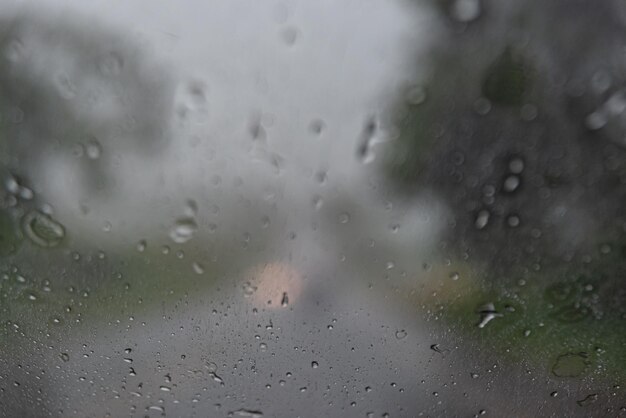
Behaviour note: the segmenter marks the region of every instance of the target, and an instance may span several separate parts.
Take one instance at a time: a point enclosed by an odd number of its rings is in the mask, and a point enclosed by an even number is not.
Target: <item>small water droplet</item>
[[[287,27],[281,31],[281,37],[284,43],[289,46],[293,46],[295,43],[297,39],[299,34],[297,29],[293,27]]]
[[[346,212],[344,212],[339,215],[339,222],[342,224],[347,224],[350,220],[350,215]]]
[[[147,245],[146,240],[140,240],[137,245],[137,251],[142,252],[144,252],[146,248]]]
[[[283,292],[281,302],[281,306],[284,307],[288,306],[289,302],[289,300],[287,292]]]
[[[309,130],[316,135],[321,135],[325,127],[325,125],[323,121],[319,119],[314,119],[316,120],[312,120],[309,126]]]
[[[53,78],[60,96],[65,99],[71,99],[75,97],[76,93],[76,87],[73,83],[68,74],[64,73],[59,73]]]
[[[99,68],[102,74],[108,76],[115,76],[120,74],[124,64],[122,57],[115,52],[110,52],[102,56],[99,61]]]
[[[63,362],[68,362],[70,358],[68,353],[63,352],[63,353],[60,354],[60,357]]]
[[[196,201],[192,199],[188,199],[186,202],[183,212],[185,216],[189,218],[193,218],[197,215],[198,211],[198,205]]]
[[[411,105],[417,105],[421,104],[426,100],[427,96],[426,91],[424,87],[420,85],[415,85],[417,86],[413,86],[407,91],[406,98],[407,103]]]
[[[612,83],[611,75],[607,71],[598,71],[594,73],[591,79],[591,86],[594,91],[598,94],[602,94],[609,89]]]
[[[507,222],[508,226],[514,228],[520,225],[520,218],[516,215],[509,215],[511,216],[507,217]]]
[[[311,364],[311,366],[314,370],[315,369],[319,367],[319,365],[317,361],[313,361]]]
[[[481,97],[474,102],[473,107],[475,112],[483,116],[489,113],[491,109],[491,103],[487,98]]]
[[[481,12],[481,7],[480,0],[457,0],[452,4],[451,14],[454,19],[460,22],[466,23],[472,21],[476,19],[480,16]]]

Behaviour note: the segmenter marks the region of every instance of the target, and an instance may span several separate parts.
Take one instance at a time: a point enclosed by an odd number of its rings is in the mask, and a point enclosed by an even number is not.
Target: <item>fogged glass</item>
[[[0,415],[10,417],[443,417],[626,416],[626,118],[626,9],[621,2],[473,0],[254,1],[250,0],[120,1],[5,1],[0,10]]]

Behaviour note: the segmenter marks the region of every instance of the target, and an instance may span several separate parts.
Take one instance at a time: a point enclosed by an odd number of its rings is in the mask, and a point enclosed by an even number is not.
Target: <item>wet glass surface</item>
[[[255,417],[626,416],[626,208],[625,51],[626,10],[620,3],[460,0],[406,1],[177,1],[7,1],[0,13],[0,415],[10,417]]]

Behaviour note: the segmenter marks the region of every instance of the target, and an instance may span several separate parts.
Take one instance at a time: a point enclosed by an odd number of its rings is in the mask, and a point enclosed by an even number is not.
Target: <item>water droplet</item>
[[[491,109],[491,103],[487,98],[481,97],[474,102],[473,107],[476,113],[483,116],[489,113]]]
[[[170,238],[176,243],[185,243],[191,239],[192,239],[197,229],[197,225],[195,219],[188,217],[178,219],[173,227],[170,232]]]
[[[488,223],[490,216],[490,215],[489,211],[485,210],[480,210],[477,216],[474,224],[477,229],[482,229],[486,227]]]
[[[582,407],[587,407],[596,402],[598,398],[598,394],[590,394],[585,397],[585,398],[576,401],[577,404]]]
[[[503,314],[497,312],[493,303],[488,303],[479,308],[478,312],[480,315],[480,320],[477,326],[480,328],[483,328],[490,322],[494,319],[503,316]]]
[[[287,27],[281,31],[281,37],[284,43],[289,46],[293,46],[295,43],[297,39],[299,34],[297,29],[293,27]]]
[[[425,101],[427,96],[426,91],[424,87],[420,85],[415,85],[417,86],[413,86],[407,91],[406,98],[407,103],[411,105],[417,105],[421,104]]]
[[[165,411],[163,407],[157,405],[153,405],[148,407],[147,406],[146,410],[152,410],[157,411],[163,413]]]
[[[439,345],[440,344],[432,344],[430,347],[430,349],[438,353],[443,354],[443,349],[442,351]]]
[[[5,56],[7,60],[14,63],[19,61],[23,56],[24,51],[24,47],[21,41],[16,39],[12,39],[8,44],[4,52],[4,56]]]
[[[185,217],[192,218],[193,218],[197,215],[198,211],[198,205],[196,201],[192,199],[188,199],[186,202],[183,213],[184,213]]]
[[[342,224],[347,224],[350,220],[350,215],[346,212],[344,212],[339,215],[339,222]]]
[[[209,372],[209,377],[211,378],[216,382],[223,386],[224,384],[224,382],[222,378],[213,371],[211,372]]]
[[[160,388],[160,390],[166,392],[170,392],[171,390],[171,388],[167,386],[163,385],[161,385]]]
[[[516,215],[510,215],[507,219],[507,225],[513,228],[519,226],[520,222],[520,218]]]
[[[510,159],[509,163],[508,168],[509,166],[509,171],[514,174],[520,174],[523,172],[524,168],[524,162],[521,158],[517,157]]]
[[[175,98],[175,104],[176,114],[181,122],[192,120],[201,124],[205,122],[208,114],[207,92],[208,90],[207,86],[201,80],[192,80],[183,83],[178,87]]]
[[[60,354],[60,357],[63,362],[68,362],[70,358],[68,353],[63,352],[63,353]]]
[[[202,264],[196,262],[192,262],[192,267],[195,273],[201,275],[199,274],[203,274],[205,270]]]
[[[514,175],[509,175],[505,180],[503,186],[504,191],[510,193],[514,192],[518,188],[520,184],[520,180],[518,176]]]
[[[538,110],[536,106],[531,104],[526,104],[522,106],[520,113],[521,118],[526,121],[530,121],[534,120],[537,116],[538,114]]]
[[[359,140],[356,154],[359,161],[364,164],[369,164],[375,160],[376,156],[372,149],[375,141],[375,137],[378,129],[378,125],[375,119],[372,117],[368,119],[368,120],[364,128],[364,130]]]
[[[460,22],[469,22],[476,19],[480,16],[481,12],[481,7],[480,0],[456,0],[452,6],[451,13],[452,17],[456,20]]]
[[[552,373],[558,377],[576,377],[581,375],[586,369],[590,362],[586,353],[582,352],[580,353],[568,353],[558,356],[552,368]]]
[[[140,240],[137,245],[137,251],[142,252],[144,252],[146,248],[147,245],[146,240]]]
[[[43,247],[54,247],[60,244],[65,236],[65,228],[59,223],[50,217],[50,216],[36,210],[30,212],[23,217],[22,222],[22,228],[25,235],[34,243]]]
[[[558,391],[554,391],[550,393],[550,396],[553,397],[553,398],[558,396]]]
[[[319,365],[317,361],[313,361],[311,364],[311,366],[314,370],[315,369],[319,367]]]
[[[316,135],[321,135],[325,127],[325,125],[323,121],[319,119],[314,119],[316,120],[312,120],[309,126],[309,130]]]
[[[598,71],[592,76],[591,83],[592,88],[597,94],[601,94],[609,89],[612,83],[611,77],[609,73],[605,71]]]
[[[585,120],[585,124],[588,129],[592,130],[596,130],[600,129],[606,125],[608,121],[606,114],[600,110],[598,110],[590,114],[589,114]]]
[[[284,307],[288,306],[289,302],[289,300],[287,292],[283,292],[281,302],[281,306]]]
[[[395,335],[397,339],[403,339],[407,336],[407,332],[403,329],[401,330],[396,331]]]
[[[100,144],[97,140],[93,139],[92,140],[88,142],[85,149],[86,149],[86,154],[89,159],[95,160],[100,158],[102,152],[102,148]]]
[[[458,280],[460,277],[459,273],[457,272],[454,272],[450,273],[449,277],[454,281]]]
[[[104,55],[100,58],[99,67],[100,70],[103,75],[112,76],[119,75],[123,67],[124,62],[121,56],[114,52],[109,53]]]
[[[71,99],[75,97],[76,93],[76,88],[70,78],[68,74],[64,73],[59,73],[53,78],[60,96],[65,99]]]
[[[239,416],[253,418],[259,418],[263,417],[263,413],[259,410],[244,409],[240,409],[236,411],[234,411],[234,414]]]

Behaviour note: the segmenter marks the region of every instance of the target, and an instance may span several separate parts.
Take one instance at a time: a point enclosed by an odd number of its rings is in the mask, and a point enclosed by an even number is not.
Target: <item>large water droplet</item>
[[[22,222],[22,228],[25,235],[34,243],[43,247],[54,247],[60,244],[65,236],[65,228],[59,223],[48,215],[36,210],[30,212],[23,217]]]
[[[488,223],[490,216],[490,215],[489,211],[485,210],[481,210],[478,214],[475,221],[475,227],[478,229],[482,229],[486,227]]]
[[[407,336],[407,332],[403,329],[401,330],[396,331],[395,335],[397,339],[403,339]]]
[[[487,303],[481,307],[478,311],[481,317],[480,321],[477,326],[480,328],[483,328],[490,322],[494,319],[504,315],[496,311],[493,303]]]
[[[236,411],[234,411],[234,414],[239,416],[253,418],[258,418],[263,417],[263,412],[257,410],[243,409],[243,408]]]
[[[552,368],[553,374],[558,377],[576,377],[582,374],[590,363],[587,353],[582,352],[580,353],[569,353],[561,355],[557,358]]]
[[[469,22],[479,17],[481,12],[481,7],[480,0],[456,0],[452,6],[451,14],[454,19],[460,22]]]
[[[170,237],[174,242],[179,243],[184,243],[192,239],[194,235],[197,230],[197,223],[193,218],[187,217],[178,219],[173,227],[170,232]]]
[[[102,148],[100,144],[96,139],[91,139],[87,144],[85,148],[88,158],[91,159],[95,160],[100,158],[102,152]]]

